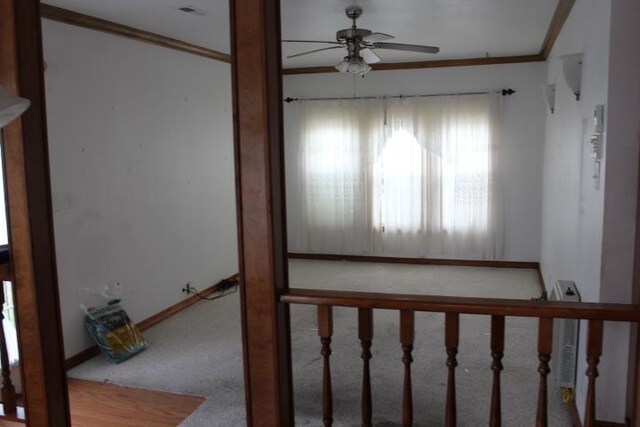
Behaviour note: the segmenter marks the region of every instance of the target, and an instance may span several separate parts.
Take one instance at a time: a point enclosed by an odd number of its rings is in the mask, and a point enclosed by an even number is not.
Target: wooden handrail
[[[503,299],[424,295],[380,293],[290,288],[280,294],[280,302],[290,304],[322,305],[348,307],[376,309],[408,310],[413,311],[470,314],[524,317],[580,319],[633,322],[640,322],[640,305],[600,303],[571,303],[567,302]]]

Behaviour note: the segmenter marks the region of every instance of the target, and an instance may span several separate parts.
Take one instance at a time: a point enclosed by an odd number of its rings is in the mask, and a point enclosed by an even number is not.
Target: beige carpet
[[[201,302],[146,332],[151,349],[120,365],[113,365],[99,356],[71,371],[70,377],[205,396],[207,400],[182,426],[236,426],[245,424],[238,294],[211,302]],[[495,297],[528,299],[539,295],[538,274],[534,270],[496,269],[468,267],[420,266],[322,261],[292,260],[290,264],[290,279],[292,287]],[[503,426],[534,426],[538,382],[536,345],[537,325],[535,320],[508,318],[503,378]],[[480,426],[488,423],[491,383],[489,339],[489,319],[481,316],[462,316],[457,375],[459,426]],[[443,314],[417,313],[416,318],[416,339],[413,369],[415,418],[417,426],[443,426],[446,373],[444,345]],[[398,313],[393,311],[379,310],[375,312],[372,373],[374,424],[380,426],[401,426],[402,354],[398,340]],[[316,327],[316,309],[310,306],[292,307],[292,343],[296,425],[322,425],[320,397],[322,365]],[[359,426],[361,366],[356,310],[337,308],[334,312],[333,367],[334,418],[336,426]],[[571,426],[570,419],[557,390],[550,388],[550,426]]]

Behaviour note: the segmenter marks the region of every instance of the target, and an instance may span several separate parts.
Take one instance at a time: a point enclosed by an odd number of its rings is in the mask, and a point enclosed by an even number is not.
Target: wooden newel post
[[[280,9],[278,0],[232,0],[230,4],[231,12],[235,155],[241,289],[241,299],[247,416],[248,425],[285,427],[293,425],[293,420],[289,312],[288,306],[277,301],[279,293],[287,288],[284,176],[283,172],[282,89],[280,57]]]
[[[28,424],[32,426],[70,426],[70,419],[58,291],[48,150],[40,7],[40,0],[0,0],[0,84],[10,92],[30,100],[31,104],[21,117],[2,128],[3,150],[11,265],[20,350],[20,360],[23,376],[24,403]]]

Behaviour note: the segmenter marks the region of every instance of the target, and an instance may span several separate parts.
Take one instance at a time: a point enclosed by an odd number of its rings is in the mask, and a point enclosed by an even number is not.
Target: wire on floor
[[[187,293],[195,296],[203,300],[212,301],[237,292],[239,282],[236,280],[232,280],[226,279],[218,283],[218,290],[212,295],[214,296],[207,297],[200,295],[200,293],[194,286],[189,286],[186,290]]]

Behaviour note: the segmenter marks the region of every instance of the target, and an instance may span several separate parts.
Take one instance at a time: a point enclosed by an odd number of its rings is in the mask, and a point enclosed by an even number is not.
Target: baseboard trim
[[[138,328],[142,331],[146,330],[184,310],[202,299],[194,295],[189,297],[141,321],[137,323]],[[66,370],[69,370],[100,354],[100,351],[97,345],[95,345],[66,359],[65,364]],[[218,291],[219,282],[199,292],[201,296],[206,297]],[[236,273],[225,280],[239,280],[239,274]]]
[[[167,319],[201,300],[197,296],[193,295],[169,307],[137,323],[138,328],[143,331]],[[198,293],[201,297],[206,297],[218,291],[219,282]],[[239,274],[237,273],[225,279],[228,280],[236,280],[239,278]]]
[[[288,257],[294,259],[329,260],[364,262],[392,263],[405,264],[428,265],[463,266],[502,268],[535,269],[539,270],[539,262],[533,262],[511,261],[487,260],[472,260],[450,259],[420,258],[391,257],[360,255],[325,254],[305,253],[289,253]]]
[[[85,350],[70,357],[65,360],[65,367],[67,371],[83,363],[100,354],[100,351],[97,345],[95,345]]]

